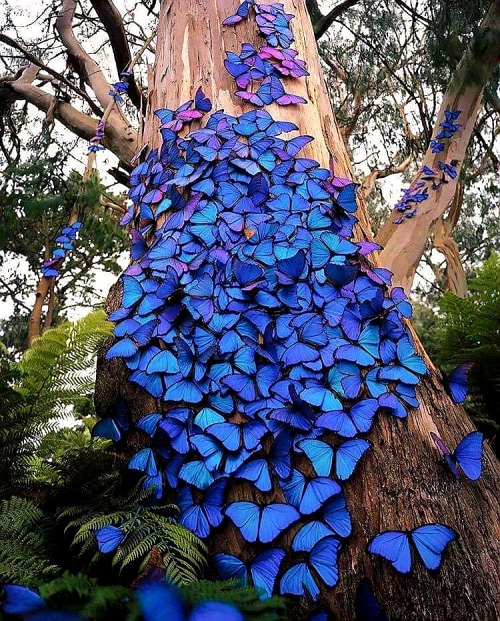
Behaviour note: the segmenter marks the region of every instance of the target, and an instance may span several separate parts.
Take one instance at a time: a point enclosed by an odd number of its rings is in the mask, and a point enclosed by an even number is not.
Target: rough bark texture
[[[438,170],[438,161],[458,160],[457,170],[459,174],[474,127],[484,88],[500,57],[500,0],[493,0],[480,28],[473,38],[452,77],[438,113],[433,135],[437,134],[446,109],[460,109],[462,112],[458,122],[462,125],[461,129],[454,135],[443,152],[435,154],[428,148],[422,164]],[[385,248],[381,253],[381,263],[394,272],[394,282],[409,291],[428,240],[435,225],[448,208],[455,194],[457,181],[449,181],[436,191],[430,190],[428,199],[419,204],[416,216],[398,225],[394,224],[395,217],[390,217],[377,234],[376,240]],[[412,182],[411,187],[421,178],[418,174]]]
[[[323,594],[318,604],[333,612],[337,620],[353,621],[355,591],[360,579],[369,575],[391,621],[490,621],[498,618],[496,603],[500,601],[500,585],[496,576],[500,561],[497,463],[490,449],[486,446],[484,474],[479,483],[455,482],[429,437],[429,431],[435,431],[453,446],[473,427],[462,408],[454,405],[444,391],[438,372],[431,366],[431,373],[422,383],[420,390],[421,407],[404,421],[379,417],[370,436],[375,447],[346,488],[353,524],[353,533],[340,556],[341,578],[338,587]],[[158,145],[158,124],[152,113],[155,109],[167,106],[173,108],[191,97],[201,85],[216,109],[224,108],[227,113],[240,113],[246,108],[233,97],[235,86],[223,67],[224,50],[239,50],[241,42],[257,42],[252,22],[237,29],[221,27],[222,20],[237,8],[240,0],[191,0],[188,6],[179,0],[163,0],[159,25],[156,63],[151,78],[148,119],[145,140],[153,147]],[[306,156],[313,157],[326,167],[333,153],[337,175],[351,176],[351,167],[326,92],[321,74],[314,36],[304,0],[283,0],[287,11],[298,16],[293,24],[298,54],[306,60],[311,75],[307,80],[298,82],[294,92],[307,98],[310,104],[290,109],[277,108],[269,111],[277,118],[293,120],[303,132],[313,135],[316,140],[308,146]],[[371,558],[365,550],[368,540],[382,530],[409,528],[431,521],[441,521],[455,528],[460,534],[459,541],[451,545],[439,574],[429,574],[417,560],[412,576],[401,576],[395,573],[387,562]],[[106,362],[99,362],[96,392],[97,411],[103,411],[120,393],[128,402],[134,419],[161,406],[154,399],[126,381],[127,374],[123,364],[114,360]],[[244,554],[254,548],[243,540],[231,524],[225,524],[209,544],[211,550]],[[230,500],[255,498],[257,494],[241,484],[230,488]],[[293,619],[304,619],[312,608],[308,602],[293,607]],[[120,287],[114,287],[108,300],[108,310],[118,307],[121,298]],[[367,221],[362,206],[359,215],[362,221]],[[286,546],[290,541],[278,541]]]

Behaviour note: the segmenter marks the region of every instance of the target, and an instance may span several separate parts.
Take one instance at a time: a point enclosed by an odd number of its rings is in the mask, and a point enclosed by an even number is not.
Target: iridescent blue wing
[[[442,454],[442,455],[456,479],[458,480],[460,477],[455,461],[448,448],[442,439],[434,433],[430,431],[430,436]]]
[[[208,469],[206,465],[203,461],[196,460],[184,464],[180,470],[179,474],[179,478],[196,487],[199,489],[204,490],[212,484],[214,480],[214,476]]]
[[[272,541],[284,530],[299,519],[300,515],[294,507],[283,503],[272,503],[265,506],[262,510],[261,520],[259,530],[259,540],[263,543],[268,543]]]
[[[329,500],[323,510],[323,520],[341,537],[346,538],[351,534],[352,528],[351,518],[343,494],[339,493],[330,500]]]
[[[3,594],[2,611],[8,614],[15,615],[29,615],[44,610],[47,606],[44,600],[36,593],[26,587],[10,584],[6,584],[2,586]]]
[[[309,482],[306,486],[298,508],[301,514],[309,514],[318,510],[327,500],[341,491],[340,485],[328,477],[316,477]]]
[[[226,508],[225,513],[240,530],[242,535],[246,541],[253,542],[257,541],[259,536],[260,516],[260,510],[259,506],[251,502],[233,502]]]
[[[450,395],[455,403],[462,403],[466,400],[469,391],[468,380],[468,375],[473,363],[465,363],[457,366],[450,374],[447,378],[446,386]]]
[[[299,448],[302,449],[310,461],[313,468],[318,476],[325,477],[330,476],[333,460],[334,452],[331,446],[320,440],[304,440],[299,443]]]
[[[474,481],[480,478],[482,471],[483,443],[483,434],[479,432],[472,432],[463,438],[457,446],[453,454],[455,461],[463,472],[469,479]]]
[[[346,480],[351,477],[359,461],[364,454],[372,445],[369,441],[362,439],[354,439],[342,443],[337,449],[335,455],[335,470],[337,478],[341,480]]]
[[[412,560],[408,534],[400,531],[386,531],[375,536],[368,544],[368,551],[373,554],[379,555],[390,561],[393,567],[400,573],[409,573],[412,567]]]
[[[266,599],[272,596],[273,591],[276,578],[285,555],[284,549],[275,548],[263,552],[256,557],[252,562],[250,566],[250,571],[254,585],[257,589],[261,589],[263,593],[259,598]]]
[[[312,549],[309,556],[309,562],[316,571],[327,586],[332,587],[336,585],[339,578],[339,574],[337,564],[337,556],[341,544],[339,540],[332,537],[328,537],[318,542]]]
[[[253,482],[258,489],[265,492],[270,491],[272,488],[268,464],[264,459],[257,459],[248,461],[238,468],[234,475],[236,478],[243,478]]]
[[[217,574],[221,579],[226,580],[234,579],[246,586],[248,583],[248,575],[246,566],[241,560],[234,556],[226,554],[220,553],[213,556],[213,561]]]
[[[99,551],[104,554],[114,551],[125,539],[125,533],[119,528],[111,525],[102,528],[96,531],[96,535]]]
[[[184,608],[182,603],[175,591],[164,582],[155,581],[141,583],[136,590],[135,595],[139,602],[140,608],[144,621],[156,621],[161,617],[171,620],[184,619]]]
[[[430,570],[436,570],[440,567],[442,559],[442,554],[449,543],[458,537],[457,533],[452,529],[439,523],[424,525],[415,529],[410,533],[414,544],[426,568]]]
[[[209,621],[213,620],[236,621],[244,621],[243,615],[235,606],[221,602],[213,602],[208,601],[200,603],[194,608],[189,617],[188,621]],[[174,617],[168,616],[164,619],[177,619]],[[158,620],[158,616],[154,618]],[[176,618],[181,619],[181,616]]]
[[[310,551],[318,541],[326,537],[330,537],[335,535],[334,531],[325,524],[319,520],[315,520],[308,523],[301,527],[296,533],[292,542],[292,550],[296,552],[303,551]]]
[[[133,455],[128,464],[128,468],[138,470],[145,473],[150,476],[155,476],[158,472],[158,467],[157,465],[154,451],[150,447],[139,451]]]
[[[320,592],[311,571],[306,563],[302,562],[292,566],[282,577],[280,583],[280,592],[282,595],[289,594],[299,596],[303,596],[309,594],[312,599],[316,600]]]

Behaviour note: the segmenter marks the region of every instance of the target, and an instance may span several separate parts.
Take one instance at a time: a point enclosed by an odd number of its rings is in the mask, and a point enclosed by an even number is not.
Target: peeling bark
[[[473,38],[452,77],[438,113],[434,130],[434,136],[439,130],[439,124],[442,120],[446,109],[460,109],[462,112],[458,122],[463,126],[447,143],[443,152],[434,155],[429,147],[422,164],[437,169],[439,161],[458,160],[456,181],[450,180],[436,191],[430,190],[428,199],[419,204],[415,217],[404,221],[401,225],[394,224],[394,216],[390,217],[377,233],[376,240],[384,247],[380,257],[380,262],[394,273],[394,283],[404,288],[408,292],[411,288],[416,271],[432,231],[441,217],[447,210],[455,193],[460,171],[475,124],[484,88],[500,57],[500,0],[493,0],[480,28]],[[418,173],[409,187],[414,186],[421,177]]]
[[[445,392],[438,372],[428,360],[431,371],[419,388],[421,407],[404,421],[379,417],[370,436],[375,448],[346,488],[353,524],[353,533],[340,555],[341,582],[334,590],[322,591],[319,606],[328,609],[339,621],[351,621],[355,618],[354,601],[356,588],[362,576],[369,576],[391,621],[492,621],[498,618],[496,602],[500,601],[500,585],[495,574],[500,562],[499,536],[500,532],[498,466],[491,450],[486,446],[484,474],[479,483],[455,482],[428,435],[431,430],[437,433],[453,446],[473,427],[463,409],[453,404]],[[158,125],[152,111],[161,107],[174,108],[191,97],[200,85],[212,100],[214,109],[223,109],[230,114],[240,114],[250,108],[234,97],[235,85],[223,68],[224,50],[238,51],[242,41],[257,43],[257,35],[251,22],[239,26],[237,30],[221,26],[222,19],[237,9],[240,0],[191,0],[188,11],[181,0],[164,0],[160,14],[156,61],[151,77],[145,139],[153,149],[159,144]],[[321,74],[314,35],[304,0],[283,0],[286,11],[297,15],[293,27],[299,56],[306,60],[311,76],[297,83],[294,93],[306,97],[308,104],[287,109],[276,106],[268,110],[277,119],[294,121],[304,133],[314,135],[315,141],[306,146],[304,156],[314,158],[326,167],[332,153],[338,175],[353,177],[348,155],[336,123]],[[460,532],[460,540],[451,546],[439,574],[430,574],[417,562],[411,577],[397,575],[387,562],[368,556],[365,548],[369,539],[382,530],[409,528],[431,521],[442,521]],[[96,412],[103,412],[119,395],[127,401],[134,421],[146,413],[163,408],[162,403],[127,381],[127,370],[122,361],[101,359],[98,365],[96,392]],[[245,559],[255,547],[243,540],[232,524],[226,522],[208,543],[210,550],[235,553]],[[243,483],[231,486],[229,500],[257,500],[258,492]],[[292,607],[293,619],[303,620],[312,609],[310,602],[302,601]],[[120,285],[115,285],[108,298],[107,311],[118,308],[121,297]],[[356,231],[360,240],[370,235],[363,226]],[[357,214],[364,223],[368,220],[362,204]],[[138,438],[132,438],[131,452],[137,448]],[[290,545],[290,536],[279,544]],[[277,492],[275,500],[282,500],[281,492]]]
[[[433,246],[445,256],[446,266],[446,276],[448,284],[448,289],[460,297],[464,297],[467,293],[467,281],[465,271],[463,267],[458,246],[452,234],[460,215],[464,192],[463,185],[459,184],[447,217],[442,216],[436,225],[433,237]]]

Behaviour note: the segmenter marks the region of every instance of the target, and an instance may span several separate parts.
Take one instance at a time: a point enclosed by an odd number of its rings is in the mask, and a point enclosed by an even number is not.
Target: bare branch
[[[130,48],[121,14],[111,0],[91,0],[92,5],[103,25],[108,35],[111,45],[118,73],[124,71],[132,59]],[[146,101],[143,97],[135,81],[131,79],[127,94],[134,105],[139,109],[146,110]]]
[[[373,170],[366,176],[362,182],[362,186],[365,198],[367,198],[373,189],[376,180],[388,177],[394,174],[399,174],[408,169],[413,159],[412,155],[410,155],[398,165],[391,165],[383,169],[377,169]]]
[[[82,98],[88,103],[95,114],[101,116],[103,112],[84,91],[79,88],[63,75],[49,67],[38,59],[28,50],[22,45],[10,37],[0,32],[0,41],[22,52],[23,54],[31,63],[44,70]]]
[[[95,95],[103,108],[105,109],[111,99],[109,94],[110,86],[103,73],[95,61],[90,57],[77,40],[73,31],[72,24],[77,5],[76,0],[63,0],[62,8],[56,20],[56,28],[61,40],[67,51],[71,61],[76,70],[82,78],[92,89]]]
[[[317,40],[321,38],[327,31],[336,19],[337,19],[347,10],[359,2],[361,0],[344,0],[335,7],[326,15],[322,16],[318,19],[317,19],[313,25],[314,29],[314,33]],[[315,3],[317,9],[317,3]],[[308,8],[309,10],[309,3]]]

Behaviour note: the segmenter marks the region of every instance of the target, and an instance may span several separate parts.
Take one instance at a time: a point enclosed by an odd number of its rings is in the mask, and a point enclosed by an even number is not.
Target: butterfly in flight
[[[476,481],[480,478],[482,471],[483,443],[484,435],[480,432],[472,432],[464,437],[457,446],[455,451],[451,452],[441,438],[432,432],[430,432],[431,437],[442,454],[445,460],[457,480],[462,474],[472,481]]]

